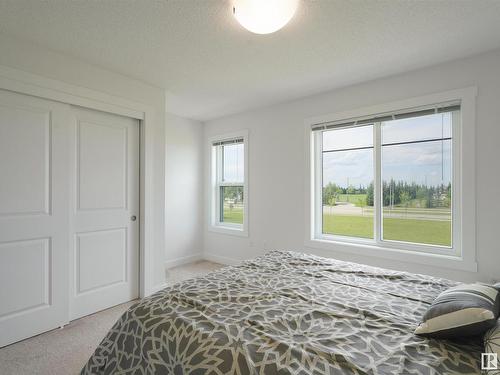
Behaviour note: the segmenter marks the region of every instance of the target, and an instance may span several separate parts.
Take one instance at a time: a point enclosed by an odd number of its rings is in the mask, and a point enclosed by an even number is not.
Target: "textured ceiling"
[[[149,0],[107,0],[103,1],[63,0],[0,0],[0,32],[38,44],[144,81],[167,90],[167,106],[170,111],[191,118],[206,120],[252,108],[271,104],[367,80],[418,68],[500,47],[500,0],[467,0],[415,1],[301,0],[297,14],[285,28],[271,35],[254,35],[241,28],[231,15],[229,0]]]

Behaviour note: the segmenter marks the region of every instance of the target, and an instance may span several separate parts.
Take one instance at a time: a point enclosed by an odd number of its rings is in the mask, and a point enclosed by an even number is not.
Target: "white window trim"
[[[471,87],[439,93],[338,113],[306,119],[305,123],[306,155],[306,182],[306,210],[308,217],[306,228],[305,245],[309,247],[421,264],[477,272],[476,254],[475,199],[475,113],[477,88]],[[438,246],[425,246],[396,242],[360,239],[320,234],[316,233],[315,222],[320,219],[321,211],[315,209],[318,194],[322,193],[316,177],[320,174],[313,170],[322,168],[315,151],[320,145],[316,144],[318,137],[314,137],[311,127],[316,124],[369,116],[410,108],[415,108],[452,101],[461,101],[461,120],[453,130],[454,144],[459,147],[453,147],[454,171],[455,180],[453,203],[453,224],[457,225],[453,230],[453,252],[448,248],[443,248],[443,254],[437,253]],[[376,167],[381,168],[376,154],[374,161]],[[374,194],[378,194],[376,183]]]
[[[208,199],[209,204],[208,211],[208,231],[239,236],[248,237],[248,211],[249,203],[248,184],[248,153],[248,129],[236,132],[214,136],[208,139],[207,149],[209,164],[209,176]],[[218,160],[220,159],[220,155],[217,155],[217,151],[212,146],[214,142],[233,139],[242,137],[244,146],[244,173],[243,194],[244,198],[243,203],[243,225],[220,222],[220,208],[219,203],[220,198],[219,189],[220,186],[241,186],[241,183],[218,183],[217,177],[220,172]]]

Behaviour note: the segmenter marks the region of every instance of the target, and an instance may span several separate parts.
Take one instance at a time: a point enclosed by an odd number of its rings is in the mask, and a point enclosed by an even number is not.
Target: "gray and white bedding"
[[[184,375],[261,374],[265,375],[382,374],[480,374],[481,342],[472,340],[461,342],[422,338],[413,333],[430,304],[438,294],[457,283],[448,280],[372,267],[293,252],[273,251],[264,256],[171,286],[135,304],[116,322],[82,370],[82,374],[163,374]]]

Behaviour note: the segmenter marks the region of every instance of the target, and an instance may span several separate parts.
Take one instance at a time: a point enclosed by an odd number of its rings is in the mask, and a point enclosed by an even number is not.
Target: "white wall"
[[[155,204],[155,209],[153,213],[153,232],[154,236],[152,240],[154,249],[153,262],[155,268],[153,278],[153,285],[163,284],[165,275],[163,266],[165,254],[164,249],[165,229],[164,215],[165,189],[165,136],[164,132],[165,114],[165,95],[164,90],[150,86],[141,82],[70,57],[29,43],[11,38],[0,34],[0,64],[34,74],[91,89],[146,104],[154,108],[155,114],[155,120],[152,126],[155,134],[153,176],[153,200]]]
[[[203,228],[203,128],[200,122],[186,119],[167,113],[166,122],[166,261],[166,267],[170,267],[196,260],[201,258],[203,249],[203,234],[200,229]]]
[[[211,136],[241,129],[249,129],[249,238],[244,238],[207,231],[205,222],[204,251],[206,258],[226,262],[254,257],[270,249],[298,250],[372,265],[440,276],[463,281],[500,279],[500,243],[498,239],[500,208],[500,168],[500,50],[490,53],[425,69],[357,85],[283,104],[211,121],[205,125],[205,142]],[[478,273],[474,273],[383,259],[309,248],[304,246],[306,216],[305,211],[305,161],[304,119],[325,114],[349,110],[474,85],[478,87],[476,134],[476,169],[477,251]],[[208,168],[205,167],[205,182],[208,183]]]

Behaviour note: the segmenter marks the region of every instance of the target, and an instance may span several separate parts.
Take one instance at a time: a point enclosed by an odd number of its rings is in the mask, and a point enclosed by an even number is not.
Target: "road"
[[[430,209],[420,208],[406,208],[397,207],[393,209],[384,208],[384,217],[407,219],[427,220],[446,221],[451,221],[451,211],[443,208]],[[351,203],[341,202],[334,206],[324,206],[322,211],[326,214],[361,216],[373,216],[373,207],[358,207]]]

